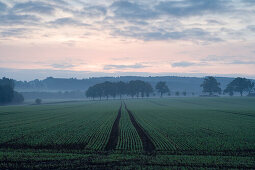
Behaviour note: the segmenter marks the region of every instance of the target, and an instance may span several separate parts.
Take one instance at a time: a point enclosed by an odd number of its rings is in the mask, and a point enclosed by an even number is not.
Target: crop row
[[[9,127],[2,127],[0,130],[1,136],[0,147],[16,147],[23,148],[21,147],[42,148],[59,148],[70,149],[75,148],[91,150],[100,150],[104,148],[108,138],[111,128],[113,120],[114,121],[119,102],[115,102],[110,105],[103,102],[95,104],[91,103],[91,105],[83,104],[83,106],[61,109],[61,106],[57,105],[53,109],[52,111],[40,111],[42,107],[33,107],[34,110],[30,112],[23,112],[24,116],[28,116],[25,114],[30,114],[33,119],[24,120],[23,124],[19,122],[19,120],[14,117],[9,116]],[[15,123],[15,119],[20,123]],[[6,114],[5,116],[5,121],[7,121]]]
[[[227,151],[232,152],[237,151],[254,151],[255,147],[255,120],[253,117],[247,118],[247,116],[243,116],[213,111],[212,108],[215,103],[215,98],[210,104],[210,100],[206,102],[193,101],[189,99],[149,99],[147,100],[133,101],[131,100],[126,103],[133,112],[137,120],[147,132],[151,136],[152,140],[155,145],[157,150],[162,151],[205,151],[209,153],[218,151],[222,152]],[[233,108],[229,107],[229,103],[225,106],[223,102],[219,107],[221,109],[225,109],[227,113],[232,111]],[[252,104],[251,107],[239,108],[239,112],[244,112],[247,110],[252,110]]]
[[[122,112],[120,122],[119,124],[120,134],[118,138],[117,148],[115,149],[122,150],[137,151],[141,151],[143,148],[141,140],[135,128],[132,124],[129,117],[125,107],[122,107]]]

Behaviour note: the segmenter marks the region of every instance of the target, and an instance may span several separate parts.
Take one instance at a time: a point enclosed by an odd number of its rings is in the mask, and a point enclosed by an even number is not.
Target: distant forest
[[[144,95],[145,97],[149,95],[151,96],[160,95],[155,89],[158,82],[164,82],[169,89],[166,95],[179,96],[197,96],[203,94],[203,89],[201,86],[205,78],[189,77],[163,76],[153,77],[126,76],[120,77],[103,77],[83,79],[69,78],[71,79],[61,78],[57,78],[49,77],[43,80],[23,81],[14,81],[15,86],[15,90],[19,92],[23,95],[26,100],[33,100],[37,98],[46,99],[82,99],[86,97],[91,97],[96,94],[85,94],[90,87],[107,82],[110,82],[116,85],[117,83],[122,82],[126,84],[133,81],[142,81],[149,84],[154,90],[148,93],[140,91],[139,93],[142,97]],[[220,89],[226,89],[227,85],[234,80],[234,78],[220,77],[214,77],[220,85]],[[128,91],[124,95],[132,96]],[[109,95],[114,97],[114,93]]]
[[[189,77],[176,77],[172,76],[158,77],[148,77],[126,76],[124,77],[106,77],[83,79],[79,80],[74,78],[69,79],[49,77],[43,80],[23,81],[18,81],[6,78],[0,79],[0,96],[1,100],[0,103],[19,103],[24,101],[22,100],[47,99],[83,99],[87,97],[92,99],[99,98],[114,98],[123,96],[128,97],[140,97],[161,96],[165,95],[170,96],[199,96],[228,95],[232,96],[236,94],[254,96],[254,84],[254,80],[251,80],[243,78],[207,77],[203,78]]]
[[[89,87],[106,81],[113,82],[119,82],[121,81],[126,83],[135,80],[139,80],[144,81],[150,83],[154,88],[159,81],[164,81],[167,85],[171,91],[184,91],[192,93],[192,92],[197,93],[201,93],[203,89],[199,88],[202,83],[204,78],[190,77],[163,76],[155,77],[149,77],[129,76],[124,76],[120,77],[101,77],[97,78],[79,79],[72,78],[70,79],[49,77],[43,80],[38,80],[38,79],[31,81],[15,81],[15,89],[22,92],[37,91],[56,91],[54,92],[63,91],[86,91]],[[232,81],[235,78],[216,77],[217,81],[222,85],[220,86],[224,89],[228,83]]]

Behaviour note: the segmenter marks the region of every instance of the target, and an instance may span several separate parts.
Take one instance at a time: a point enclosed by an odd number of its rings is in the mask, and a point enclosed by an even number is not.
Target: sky
[[[171,75],[184,76],[204,76],[209,75],[234,77],[239,76],[255,78],[255,0],[249,0],[118,0],[35,0],[0,0],[0,77],[4,76],[21,80],[43,79],[49,76],[58,77],[73,77],[82,78],[104,76],[138,75],[143,76]]]

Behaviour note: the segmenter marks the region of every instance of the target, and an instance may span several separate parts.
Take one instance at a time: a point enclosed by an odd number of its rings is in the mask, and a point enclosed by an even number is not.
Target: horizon
[[[101,72],[93,73],[80,71],[60,70],[43,70],[21,69],[12,69],[0,68],[0,78],[7,77],[5,78],[10,78],[19,81],[32,81],[37,79],[40,80],[44,80],[50,77],[64,79],[72,79],[72,78],[80,80],[85,79],[96,78],[115,77],[113,78],[124,77],[165,77],[196,78],[204,78],[210,76],[212,76],[218,78],[229,78],[244,77],[248,79],[255,80],[255,76],[251,76],[236,74],[217,74],[195,73],[155,73],[157,74],[150,73],[146,73],[142,72],[138,73],[130,73],[126,72],[114,73],[99,73]],[[22,79],[19,77],[31,77],[29,78],[22,78]],[[35,75],[35,71],[37,72]],[[12,74],[15,73],[17,74]]]
[[[83,78],[112,75],[113,76],[130,75],[134,76],[145,75],[185,75],[189,76],[198,75],[220,75],[239,76],[251,78],[255,78],[255,52],[254,48],[255,40],[255,21],[253,21],[255,1],[245,0],[241,1],[235,0],[231,1],[219,0],[193,0],[189,1],[183,0],[152,0],[148,1],[142,0],[138,2],[133,0],[112,1],[91,1],[83,2],[79,0],[70,1],[64,0],[49,1],[35,0],[10,1],[0,0],[0,76],[4,76],[23,80],[42,79],[45,75]]]

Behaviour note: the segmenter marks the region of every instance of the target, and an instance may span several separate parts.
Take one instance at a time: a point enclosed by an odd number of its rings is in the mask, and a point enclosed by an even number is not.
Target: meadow
[[[58,168],[62,169],[85,168],[113,169],[118,168],[128,169],[133,168],[163,169],[174,168],[236,168],[255,169],[255,98],[241,97],[214,97],[210,98],[202,97],[174,97],[170,98],[126,99],[120,100],[86,101],[68,102],[37,105],[5,106],[0,106],[0,169],[9,168],[42,168]]]

